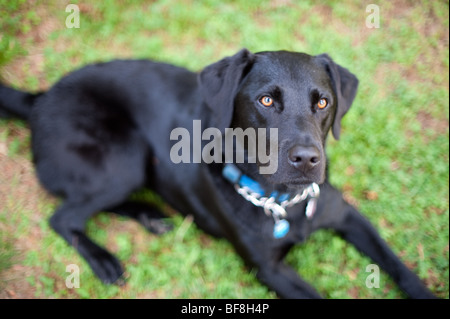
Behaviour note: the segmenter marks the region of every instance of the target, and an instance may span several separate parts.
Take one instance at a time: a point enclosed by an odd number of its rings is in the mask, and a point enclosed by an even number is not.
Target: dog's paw
[[[108,254],[109,255],[97,256],[92,256],[88,261],[92,269],[97,276],[103,283],[108,284],[115,284],[121,286],[125,284],[124,271],[119,261],[112,255]]]
[[[173,225],[165,219],[163,218],[149,218],[146,214],[142,214],[138,217],[140,222],[148,231],[157,235],[160,235],[172,230],[173,229]]]
[[[116,284],[120,285],[124,284],[123,275],[124,271],[118,259],[115,257],[105,249],[97,245],[82,232],[74,232],[72,240],[73,245],[86,260],[97,277],[105,284]]]

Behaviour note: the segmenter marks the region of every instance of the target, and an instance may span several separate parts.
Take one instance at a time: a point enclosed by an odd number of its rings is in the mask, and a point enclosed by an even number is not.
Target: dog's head
[[[205,102],[212,111],[213,122],[216,127],[224,131],[225,127],[246,129],[251,128],[258,134],[258,128],[276,128],[275,140],[268,129],[265,135],[256,134],[256,140],[247,139],[244,146],[246,155],[256,156],[256,164],[249,157],[245,163],[238,164],[246,174],[275,189],[299,189],[313,182],[320,184],[324,181],[326,164],[324,148],[325,141],[330,129],[337,140],[340,134],[341,119],[350,107],[356,94],[358,79],[346,69],[334,63],[328,55],[311,56],[306,54],[282,51],[274,52],[264,52],[253,54],[246,50],[242,50],[233,56],[221,60],[205,68],[199,75],[200,86]],[[260,159],[257,154],[267,154],[272,152],[269,160],[277,166],[269,173],[260,174],[260,168],[271,164]],[[260,147],[257,153],[249,151],[250,147]],[[265,147],[265,153],[261,153],[261,146]]]

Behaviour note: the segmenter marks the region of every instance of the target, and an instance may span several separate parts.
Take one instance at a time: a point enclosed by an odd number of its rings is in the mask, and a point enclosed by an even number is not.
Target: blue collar
[[[226,163],[223,168],[222,173],[225,179],[226,179],[233,184],[236,184],[243,188],[243,187],[247,187],[250,191],[257,194],[262,197],[264,196],[268,197],[272,197],[278,202],[282,202],[290,199],[291,195],[288,193],[280,193],[276,191],[270,192],[272,193],[267,193],[261,186],[258,182],[245,175],[238,169],[236,165],[230,163]]]

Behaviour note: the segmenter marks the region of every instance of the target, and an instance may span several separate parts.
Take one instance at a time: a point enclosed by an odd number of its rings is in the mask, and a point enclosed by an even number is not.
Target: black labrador
[[[136,218],[151,232],[161,233],[169,229],[161,213],[152,205],[127,200],[132,192],[147,186],[160,195],[171,206],[184,215],[192,215],[197,225],[211,235],[228,239],[249,267],[256,269],[257,278],[283,298],[320,298],[319,294],[282,260],[293,245],[303,241],[315,230],[323,228],[333,229],[390,274],[404,292],[413,298],[433,298],[432,294],[422,283],[395,255],[370,223],[353,207],[343,200],[342,194],[328,183],[324,146],[329,131],[339,139],[341,119],[349,109],[356,95],[358,80],[352,73],[337,64],[326,54],[315,56],[284,51],[252,53],[245,49],[208,66],[198,74],[172,65],[142,60],[124,61],[120,60],[87,66],[66,76],[45,93],[30,94],[0,85],[0,115],[20,117],[29,121],[32,133],[32,151],[39,180],[49,192],[63,198],[63,202],[50,219],[51,227],[84,257],[96,275],[105,283],[120,283],[124,272],[119,261],[108,251],[94,243],[84,232],[87,219],[102,210]],[[227,130],[239,128],[246,134],[239,150],[238,145],[232,144],[232,161],[226,151]],[[263,161],[249,149],[255,145],[262,145],[257,154],[268,155],[269,161]],[[198,124],[205,128],[215,128],[210,135],[199,135]],[[192,139],[192,150],[183,137]],[[235,160],[239,154],[244,156],[244,161]],[[238,140],[238,130],[230,141]],[[258,132],[253,140],[249,131]]]

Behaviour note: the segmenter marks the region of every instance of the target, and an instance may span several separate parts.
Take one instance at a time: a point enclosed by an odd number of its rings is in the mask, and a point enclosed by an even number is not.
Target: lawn
[[[443,298],[449,298],[449,9],[447,1],[379,1],[379,28],[368,28],[366,7],[370,1],[274,1],[238,0],[179,1],[169,0],[143,1],[70,1],[79,5],[80,28],[67,28],[66,22],[72,23],[64,1],[17,1],[0,0],[0,74],[2,81],[15,87],[33,91],[46,89],[66,73],[87,63],[122,58],[150,58],[183,66],[195,71],[245,47],[255,52],[281,49],[318,54],[326,52],[338,63],[350,69],[361,81],[356,101],[343,121],[340,141],[329,138],[327,150],[330,162],[332,183],[343,190],[345,198],[360,209],[380,231],[382,236],[410,269],[417,273],[434,293]],[[50,229],[47,221],[60,200],[51,197],[38,185],[31,162],[29,130],[24,122],[0,120],[0,298],[277,298],[259,283],[226,241],[212,238],[198,230],[189,218],[183,219],[152,193],[145,190],[134,196],[159,203],[171,217],[175,230],[159,237],[149,233],[132,221],[101,213],[88,223],[88,232],[99,243],[115,253],[124,265],[128,277],[126,286],[104,285],[96,279],[84,260]],[[326,298],[401,298],[405,297],[385,273],[381,273],[379,289],[366,287],[367,268],[372,262],[329,231],[320,231],[288,254],[288,262]],[[80,288],[66,288],[66,266],[76,264],[80,270]]]

